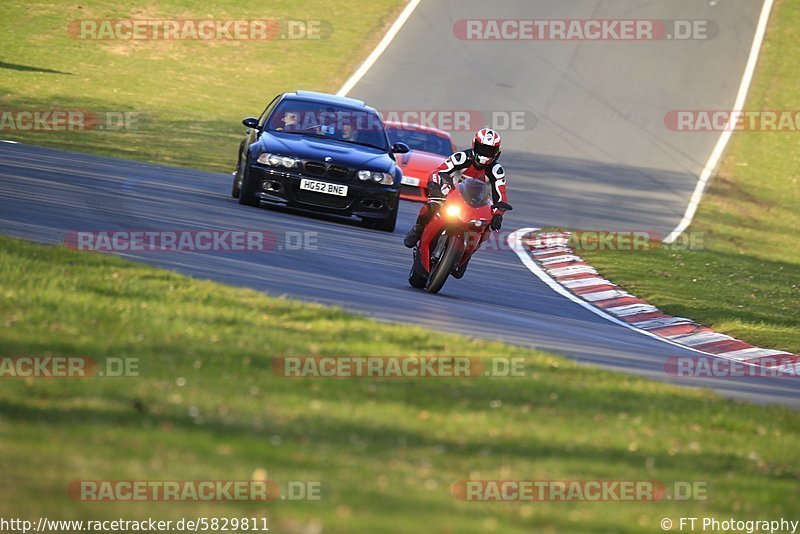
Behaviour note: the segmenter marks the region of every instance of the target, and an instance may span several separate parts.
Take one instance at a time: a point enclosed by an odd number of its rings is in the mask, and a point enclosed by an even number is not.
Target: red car
[[[397,155],[397,162],[403,174],[400,196],[403,199],[423,202],[427,200],[427,183],[430,176],[443,161],[457,150],[450,133],[435,128],[398,122],[385,121],[386,130],[392,144],[399,142],[407,144],[411,152]]]

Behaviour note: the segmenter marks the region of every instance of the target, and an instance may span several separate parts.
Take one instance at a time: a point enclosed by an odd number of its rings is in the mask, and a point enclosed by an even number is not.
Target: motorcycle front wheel
[[[461,236],[449,236],[445,250],[441,257],[430,274],[425,288],[427,292],[434,294],[438,293],[448,278],[453,267],[460,258],[463,252],[463,244]]]

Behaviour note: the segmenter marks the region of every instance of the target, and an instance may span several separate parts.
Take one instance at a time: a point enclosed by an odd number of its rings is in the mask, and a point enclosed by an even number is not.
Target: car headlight
[[[461,216],[462,211],[460,206],[458,205],[448,205],[445,211],[446,215],[453,218],[457,218]]]
[[[357,172],[357,177],[362,181],[367,181],[371,180],[382,185],[393,185],[394,181],[394,176],[388,173],[371,171],[367,170],[361,170]]]
[[[293,168],[297,166],[298,160],[287,156],[283,156],[267,153],[261,153],[257,159],[257,162],[261,164],[273,167],[277,167],[281,166],[287,168]]]

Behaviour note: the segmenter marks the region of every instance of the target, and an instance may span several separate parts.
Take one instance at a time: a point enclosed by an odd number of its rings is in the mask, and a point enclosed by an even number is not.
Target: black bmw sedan
[[[238,162],[233,181],[232,196],[244,205],[276,204],[361,219],[364,223],[384,231],[394,231],[397,216],[402,172],[396,164],[394,154],[408,152],[408,147],[400,142],[391,146],[378,111],[358,100],[321,93],[300,90],[275,96],[259,118],[247,118],[242,122],[249,129],[240,146]]]

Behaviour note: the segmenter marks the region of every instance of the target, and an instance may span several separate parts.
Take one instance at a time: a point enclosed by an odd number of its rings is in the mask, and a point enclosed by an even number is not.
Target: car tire
[[[240,190],[238,199],[240,204],[251,206],[259,206],[259,199],[256,195],[255,187],[253,185],[245,173],[242,180],[242,185]]]
[[[375,228],[382,231],[390,232],[390,233],[395,231],[399,208],[399,195],[389,215],[386,219],[382,220],[374,225]]]
[[[231,195],[233,198],[238,199],[240,195],[239,180],[239,174],[238,169],[237,171],[233,176],[233,182],[232,186]]]
[[[379,230],[391,233],[396,229],[397,212],[395,211],[391,216],[377,224],[375,228]]]

